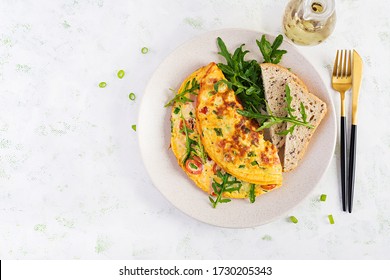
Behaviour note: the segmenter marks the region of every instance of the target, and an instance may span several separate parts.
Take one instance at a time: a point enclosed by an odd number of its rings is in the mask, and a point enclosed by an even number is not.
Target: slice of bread
[[[264,63],[260,64],[262,72],[262,76],[264,88],[265,97],[270,111],[267,113],[271,113],[274,115],[279,117],[283,117],[287,116],[287,112],[285,109],[287,106],[285,99],[285,88],[286,84],[293,80],[297,81],[302,87],[306,87],[302,81],[294,74],[286,68],[282,67],[282,66],[270,63]],[[287,123],[282,123],[273,126],[269,129],[271,140],[274,145],[280,150],[285,143],[285,136],[277,134],[287,129]]]
[[[299,120],[303,120],[300,113],[300,107],[301,101],[304,106],[307,117],[306,120],[315,128],[310,128],[303,126],[296,126],[292,134],[291,133],[286,136],[284,151],[283,171],[290,171],[297,167],[299,160],[301,160],[316,129],[327,112],[327,108],[326,104],[316,96],[309,92],[307,88],[296,81],[292,80],[288,83],[290,89],[290,93],[292,97],[291,107],[295,110],[295,114]],[[291,123],[287,123],[287,130],[293,125]]]
[[[259,65],[261,66],[265,97],[269,108],[269,112],[279,117],[286,117],[288,113],[285,108],[287,107],[285,89],[287,83],[289,85],[292,98],[291,106],[295,111],[296,116],[301,120],[300,107],[301,101],[304,105],[307,116],[307,121],[313,125],[313,129],[302,126],[296,126],[293,133],[286,136],[277,134],[288,129],[292,126],[290,123],[283,123],[272,126],[269,130],[272,143],[279,149],[279,155],[283,164],[283,170],[284,172],[293,170],[298,164],[299,160],[303,157],[309,142],[315,130],[327,112],[326,104],[314,95],[310,93],[303,81],[297,76],[286,68],[279,65],[268,63],[264,63]]]

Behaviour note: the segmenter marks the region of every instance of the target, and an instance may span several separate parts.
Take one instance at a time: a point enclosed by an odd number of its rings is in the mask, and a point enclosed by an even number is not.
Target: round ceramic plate
[[[170,120],[171,108],[164,108],[164,104],[174,96],[169,88],[178,88],[183,80],[195,70],[213,61],[218,62],[226,62],[218,53],[216,38],[221,36],[231,53],[244,42],[246,49],[251,52],[245,58],[263,59],[256,44],[256,39],[261,39],[262,33],[247,30],[235,29],[226,29],[206,33],[184,44],[178,48],[166,58],[152,76],[146,88],[141,105],[138,123],[138,131],[139,143],[144,164],[154,184],[173,205],[190,216],[203,222],[223,227],[240,228],[257,226],[269,222],[286,213],[303,200],[315,187],[326,170],[334,153],[336,134],[336,119],[332,101],[321,78],[313,66],[299,53],[295,47],[287,42],[283,43],[281,47],[289,52],[282,59],[282,65],[291,68],[307,85],[310,90],[328,104],[328,112],[313,136],[305,155],[298,167],[292,172],[284,174],[284,181],[282,187],[257,198],[253,205],[247,200],[234,200],[230,203],[220,204],[215,209],[211,207],[207,194],[201,190],[192,182],[178,165],[175,157],[170,149]],[[274,36],[266,35],[269,41],[274,40]]]

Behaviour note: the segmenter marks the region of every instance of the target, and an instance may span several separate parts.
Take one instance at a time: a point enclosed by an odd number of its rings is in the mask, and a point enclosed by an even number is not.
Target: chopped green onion
[[[133,125],[131,126],[134,131],[136,131],[136,125]]]
[[[290,221],[295,224],[298,223],[298,219],[294,216],[290,216]]]
[[[180,111],[180,107],[176,107],[174,110],[174,114],[178,114]]]
[[[220,128],[214,128],[214,132],[215,131],[217,136],[222,136],[223,137],[222,129]]]
[[[239,165],[238,169],[239,168],[242,169],[240,168],[245,168],[245,165]]]
[[[100,82],[99,85],[100,88],[105,88],[107,84],[106,82]]]
[[[331,215],[332,214],[328,215],[328,217],[330,224],[334,224],[335,223],[334,220],[333,216]]]
[[[257,165],[258,165],[258,163],[255,159],[255,161],[252,161],[251,164],[252,166]]]
[[[149,49],[147,47],[143,47],[141,50],[142,54],[144,54],[148,53]]]
[[[136,95],[134,93],[130,93],[129,95],[129,99],[133,101],[136,99]]]
[[[121,79],[124,77],[125,73],[125,71],[123,70],[119,70],[117,74],[118,78]]]
[[[325,194],[321,194],[320,199],[320,201],[326,201],[327,195]]]

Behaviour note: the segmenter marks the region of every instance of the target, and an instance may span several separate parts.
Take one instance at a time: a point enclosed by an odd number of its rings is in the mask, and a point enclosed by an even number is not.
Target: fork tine
[[[348,66],[347,75],[350,76],[351,76],[352,60],[352,53],[350,49],[349,51],[349,55]]]
[[[347,77],[347,58],[348,54],[347,50],[344,50],[344,60],[342,73],[342,77],[345,78]]]
[[[340,57],[338,67],[338,75],[336,76],[341,77],[342,75],[342,70],[343,54],[343,50],[340,50]]]
[[[337,75],[337,67],[339,52],[339,50],[337,50],[334,64],[333,71],[333,76],[336,77]]]

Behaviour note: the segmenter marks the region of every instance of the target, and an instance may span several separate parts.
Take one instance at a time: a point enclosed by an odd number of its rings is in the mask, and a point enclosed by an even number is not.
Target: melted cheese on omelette
[[[242,105],[238,102],[233,90],[229,89],[225,83],[218,81],[226,80],[222,72],[214,62],[209,67],[206,74],[202,79],[200,83],[200,89],[198,94],[196,110],[197,125],[203,145],[210,158],[214,160],[222,169],[241,180],[256,184],[276,184],[280,185],[282,182],[282,169],[276,147],[271,142],[264,140],[262,133],[255,131],[258,127],[255,121],[250,120],[238,114],[237,109],[243,109]],[[215,92],[215,86],[217,82],[218,90]]]
[[[218,170],[224,171],[203,151],[205,156],[203,160],[201,157],[203,146],[200,139],[200,136],[196,128],[195,107],[195,102],[176,102],[173,106],[171,114],[171,148],[178,161],[179,166],[184,170],[190,179],[194,181],[197,186],[207,193],[212,194],[213,190],[211,185],[214,180],[220,184],[221,180],[216,174]],[[178,94],[182,93],[188,85],[194,78],[199,84],[212,64],[197,70],[185,79],[178,91]],[[223,193],[223,197],[236,198],[247,198],[253,185],[253,184],[244,181],[240,181],[241,186],[238,191],[228,192]],[[254,192],[257,197],[281,185],[269,184],[265,185],[254,185]],[[189,157],[184,161],[187,155],[188,141],[191,141],[191,152]],[[196,101],[195,97],[188,92],[185,98],[191,98]],[[190,167],[191,163],[195,164],[196,170]],[[184,124],[187,129],[185,134],[184,128]],[[199,93],[198,89],[195,93]]]

